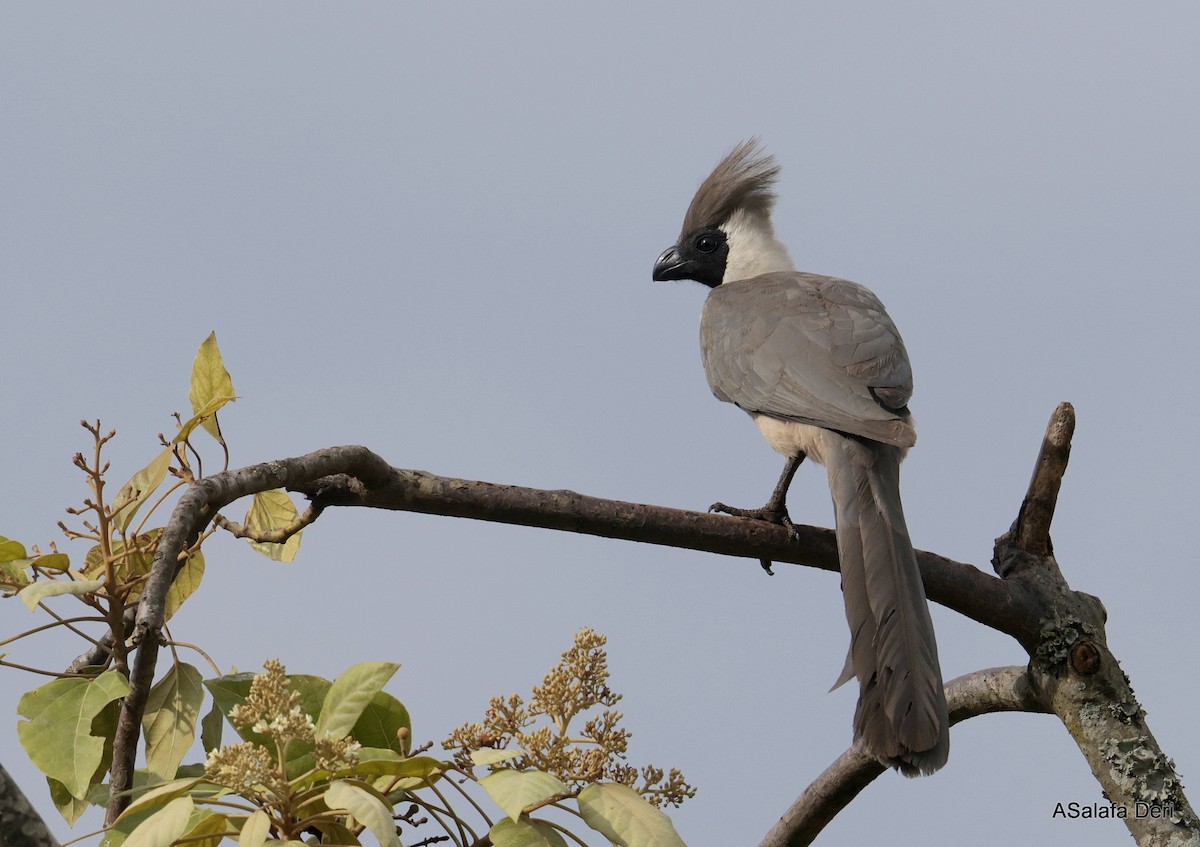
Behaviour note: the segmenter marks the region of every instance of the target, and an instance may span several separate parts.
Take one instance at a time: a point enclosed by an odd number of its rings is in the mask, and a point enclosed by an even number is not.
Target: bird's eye
[[[701,234],[695,241],[695,248],[702,253],[712,253],[718,248],[719,244],[718,240],[714,235],[708,234]]]

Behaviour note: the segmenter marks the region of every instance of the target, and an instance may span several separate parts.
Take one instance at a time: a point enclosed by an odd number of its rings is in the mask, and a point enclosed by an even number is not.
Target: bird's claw
[[[718,512],[737,517],[749,518],[763,521],[784,527],[794,541],[799,539],[799,531],[789,516],[785,507],[768,504],[762,508],[751,509],[732,507],[720,502],[715,502],[709,507],[708,512]]]
[[[764,521],[776,525],[784,527],[792,541],[800,541],[800,532],[787,513],[786,507],[769,503],[764,507],[756,509],[748,509],[729,506],[720,502],[715,502],[709,508],[709,512],[718,512],[737,517],[741,517]],[[760,558],[760,565],[768,575],[774,575],[771,560]]]

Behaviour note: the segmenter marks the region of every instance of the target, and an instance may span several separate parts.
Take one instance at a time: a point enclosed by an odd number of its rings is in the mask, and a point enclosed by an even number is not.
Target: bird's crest
[[[739,144],[726,155],[699,187],[685,216],[682,233],[686,235],[702,228],[721,225],[738,209],[766,215],[770,212],[776,196],[773,190],[780,168],[773,156],[762,153],[758,138],[754,137]]]

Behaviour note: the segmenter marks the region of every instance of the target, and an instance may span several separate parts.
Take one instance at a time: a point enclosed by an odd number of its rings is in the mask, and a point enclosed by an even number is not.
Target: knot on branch
[[[995,540],[992,562],[994,571],[1004,580],[1018,574],[1034,572],[1044,564],[1046,558],[1032,554],[1016,545],[1013,532],[1003,534]]]
[[[1102,659],[1102,653],[1095,643],[1087,639],[1081,639],[1071,646],[1069,653],[1069,663],[1072,670],[1081,675],[1093,675],[1100,670]]]
[[[1080,646],[1081,655],[1089,649],[1097,655],[1092,662],[1094,666],[1088,674],[1094,674],[1099,668],[1101,651],[1097,645],[1103,643],[1103,633],[1091,624],[1073,615],[1055,614],[1042,621],[1037,645],[1031,656],[1031,664],[1036,670],[1055,675],[1069,662],[1074,670],[1074,650]]]

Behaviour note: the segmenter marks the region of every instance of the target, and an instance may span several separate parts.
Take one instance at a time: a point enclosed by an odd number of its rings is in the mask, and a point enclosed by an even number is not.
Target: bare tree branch
[[[760,843],[759,847],[802,847],[811,843],[829,822],[868,785],[887,770],[873,758],[852,747],[831,764],[799,797]],[[1007,667],[979,671],[954,679],[945,686],[952,725],[978,715],[1009,711],[1047,713],[1051,711],[1031,687],[1025,667]]]

